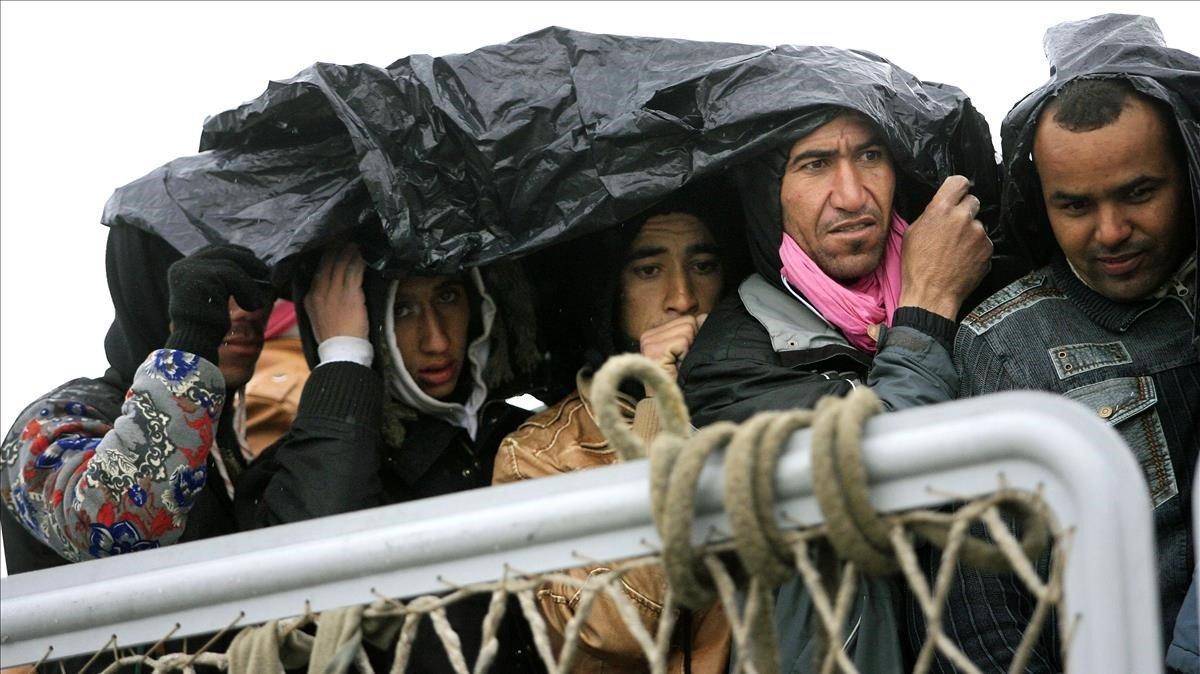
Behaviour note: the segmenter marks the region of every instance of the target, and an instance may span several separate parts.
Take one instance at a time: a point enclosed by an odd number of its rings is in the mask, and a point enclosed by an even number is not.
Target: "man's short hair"
[[[1167,102],[1141,93],[1125,78],[1093,78],[1072,80],[1062,87],[1051,100],[1044,113],[1052,113],[1051,118],[1057,125],[1074,133],[1087,132],[1102,128],[1116,122],[1131,97],[1138,99],[1150,105],[1160,117],[1168,133],[1168,147],[1177,160],[1186,163],[1185,145],[1173,112]]]
[[[1075,133],[1095,130],[1113,123],[1119,118],[1128,98],[1136,93],[1129,81],[1122,79],[1077,79],[1066,84],[1057,94],[1051,104],[1055,106],[1053,117],[1053,121],[1063,128]]]

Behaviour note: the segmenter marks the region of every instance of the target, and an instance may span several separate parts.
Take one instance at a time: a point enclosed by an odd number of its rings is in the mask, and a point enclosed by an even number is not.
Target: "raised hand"
[[[980,208],[980,201],[968,192],[972,184],[966,177],[955,175],[946,179],[922,214],[905,233],[902,252],[903,285],[899,301],[901,306],[919,307],[955,321],[961,304],[981,281],[989,269],[993,247],[981,222],[976,218]]]
[[[168,346],[189,351],[216,363],[219,346],[230,327],[230,297],[245,311],[254,311],[268,307],[274,301],[274,293],[268,282],[269,270],[249,249],[239,246],[220,244],[206,247],[172,264],[168,271],[169,308],[172,330]]]
[[[366,264],[356,244],[348,243],[329,247],[323,255],[304,300],[304,305],[319,343],[335,336],[346,336],[369,339],[369,322],[365,296],[362,285]]]
[[[682,316],[663,324],[645,331],[640,338],[640,353],[658,364],[674,379],[678,374],[678,366],[691,347],[700,328],[706,319],[708,314]]]

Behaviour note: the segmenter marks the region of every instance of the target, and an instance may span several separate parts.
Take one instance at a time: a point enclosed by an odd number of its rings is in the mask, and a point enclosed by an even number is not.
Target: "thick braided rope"
[[[725,498],[739,557],[757,589],[773,587],[790,577],[797,559],[774,521],[774,476],[778,458],[788,437],[797,429],[812,425],[812,463],[814,495],[826,520],[825,534],[839,557],[852,562],[848,573],[891,574],[900,570],[893,536],[897,518],[881,516],[871,504],[866,471],[861,454],[862,431],[867,420],[884,409],[873,391],[861,386],[843,398],[822,398],[815,410],[760,414],[738,427],[716,423],[689,439],[675,427],[651,445],[652,497],[656,524],[664,541],[664,567],[683,605],[696,608],[712,601],[711,576],[703,578],[690,544],[696,482],[705,460],[715,450],[727,444]],[[625,425],[615,402],[617,385],[626,378],[639,378],[661,398],[681,403],[682,395],[664,396],[675,387],[652,362],[634,355],[610,360],[597,374],[604,398],[597,402],[599,425],[611,442],[629,445],[623,456],[641,456],[644,450]],[[942,549],[949,547],[965,562],[995,573],[1012,570],[1016,563],[997,545],[967,535],[963,524],[982,515],[969,508],[950,525],[936,520],[912,523],[914,531]],[[1017,517],[1026,535],[1019,548],[1025,561],[1040,554],[1049,538],[1047,522],[1035,500],[1006,490],[989,501],[990,506],[1003,506]],[[852,595],[840,591],[836,608],[821,612],[830,643],[837,643]],[[939,607],[927,613],[936,634],[940,634],[940,607],[949,589],[938,587]],[[847,665],[830,652],[821,669]],[[676,413],[667,428],[687,417],[685,411]],[[670,403],[660,403],[660,409],[670,409]],[[762,616],[750,616],[758,624]]]
[[[682,393],[676,383],[657,365],[648,359],[637,354],[625,354],[611,357],[593,377],[591,393],[598,424],[610,444],[624,461],[648,457],[647,450],[623,419],[618,400],[619,385],[627,379],[635,379],[641,382],[652,392],[659,414],[661,426],[660,435],[686,438],[691,434],[690,418]]]

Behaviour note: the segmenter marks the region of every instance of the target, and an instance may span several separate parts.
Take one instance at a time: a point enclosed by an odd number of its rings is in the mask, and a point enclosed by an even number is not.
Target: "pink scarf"
[[[852,345],[863,351],[872,352],[876,351],[876,342],[867,334],[867,327],[882,323],[891,325],[901,289],[901,245],[903,234],[910,224],[893,213],[890,231],[880,263],[876,269],[848,286],[842,284],[826,275],[788,234],[784,233],[779,251],[783,277],[809,301],[825,319],[841,330]]]
[[[269,317],[267,326],[264,335],[265,340],[275,339],[295,325],[297,321],[297,317],[294,304],[290,301],[282,300],[275,304]]]

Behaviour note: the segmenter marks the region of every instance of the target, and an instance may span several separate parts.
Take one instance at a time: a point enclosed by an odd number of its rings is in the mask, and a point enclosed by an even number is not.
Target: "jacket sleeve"
[[[276,443],[263,452],[240,476],[235,493],[235,506],[240,528],[258,528],[369,508],[384,504],[378,448],[382,423],[382,380],[372,369],[355,363],[339,361],[327,363],[313,369],[302,391],[296,418],[288,432]]]
[[[33,536],[72,562],[174,544],[183,533],[188,512],[207,480],[207,459],[214,442],[214,431],[225,400],[224,379],[216,365],[187,352],[163,348],[151,354],[138,369],[114,419],[110,405],[121,393],[94,382],[90,387],[77,380],[34,403],[23,412],[4,441],[0,480],[4,503]]]
[[[951,359],[950,344],[954,329],[954,322],[924,310],[908,307],[902,307],[895,312],[893,326],[883,331],[867,379],[867,384],[879,397],[888,410],[894,411],[953,400],[960,386],[960,379]]]
[[[766,330],[738,303],[727,301],[708,319],[682,365],[680,379],[695,426],[699,427],[721,420],[741,422],[759,411],[810,408],[826,395],[844,396],[855,386],[853,374],[785,366],[772,345]],[[879,348],[867,376],[867,384],[879,395],[888,410],[899,410],[953,399],[959,384],[948,349],[936,333],[953,324],[923,311],[904,308],[897,311],[896,325],[881,335]]]

